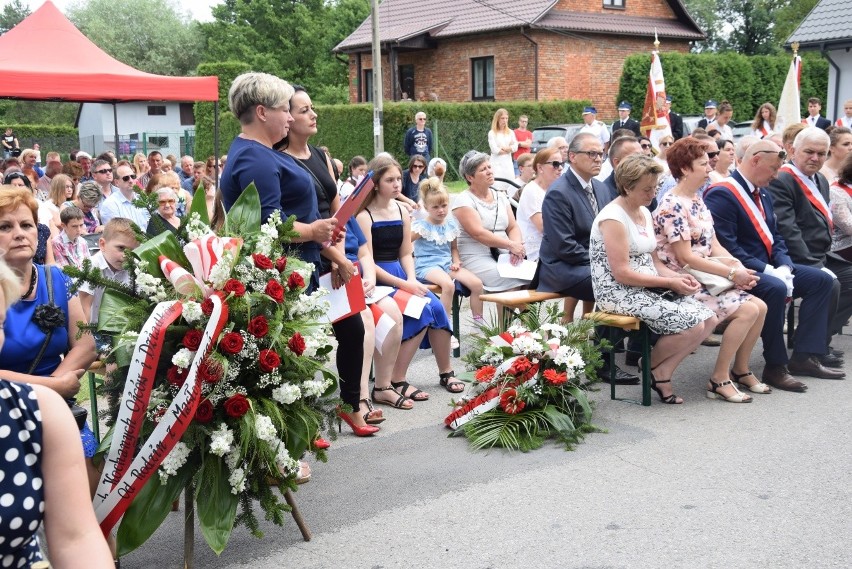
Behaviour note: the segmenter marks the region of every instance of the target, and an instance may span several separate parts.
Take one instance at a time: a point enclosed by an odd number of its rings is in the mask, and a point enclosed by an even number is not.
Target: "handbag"
[[[696,269],[686,265],[683,269],[695,278],[698,282],[702,284],[711,295],[717,296],[731,289],[735,286],[734,282],[725,277]],[[707,259],[721,264],[720,259],[733,259],[730,257],[707,257]]]

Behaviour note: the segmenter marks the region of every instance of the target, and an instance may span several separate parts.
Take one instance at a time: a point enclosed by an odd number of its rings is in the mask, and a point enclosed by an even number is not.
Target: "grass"
[[[445,182],[446,187],[451,194],[456,194],[460,193],[465,190],[468,186],[466,182],[461,180],[457,180],[459,181]]]

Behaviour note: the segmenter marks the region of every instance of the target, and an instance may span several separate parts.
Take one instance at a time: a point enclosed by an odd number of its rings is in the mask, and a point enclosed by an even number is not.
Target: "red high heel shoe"
[[[363,437],[371,436],[380,431],[381,428],[370,425],[359,426],[355,424],[348,414],[338,410],[338,417],[347,423],[356,436]],[[342,424],[339,422],[339,431],[342,432]]]
[[[327,440],[321,437],[316,439],[313,443],[313,447],[318,450],[325,450],[331,447],[331,443]]]

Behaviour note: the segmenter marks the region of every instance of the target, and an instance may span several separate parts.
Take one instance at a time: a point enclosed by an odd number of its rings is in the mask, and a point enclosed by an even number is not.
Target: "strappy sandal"
[[[464,383],[460,381],[455,380],[455,374],[453,370],[439,374],[440,381],[440,385],[446,389],[449,393],[459,393],[464,391]]]
[[[369,399],[363,399],[359,401],[364,403],[368,410],[367,412],[362,415],[366,423],[372,425],[379,424],[385,421],[387,419],[382,416],[381,410],[376,410],[373,406]]]
[[[399,382],[391,382],[391,386],[395,389],[400,390],[399,394],[416,402],[428,401],[429,397],[426,393],[403,380]],[[408,393],[408,388],[414,389],[413,393]],[[417,397],[419,393],[424,397]]]
[[[372,393],[372,401],[378,404],[385,405],[404,410],[409,410],[413,408],[413,405],[409,406],[404,405],[411,400],[407,397],[399,394],[392,386],[382,388],[378,387],[374,387]],[[397,399],[392,402],[378,399],[376,397],[376,391],[380,392],[389,391],[396,395]]]
[[[651,388],[656,391],[661,401],[666,404],[682,404],[683,400],[673,393],[667,396],[663,396],[662,390],[657,387],[658,384],[671,383],[671,380],[662,380],[658,381],[651,373]]]
[[[719,398],[732,403],[748,403],[752,402],[753,398],[746,394],[740,392],[730,379],[720,383],[716,383],[711,378],[709,381],[712,387],[705,392],[708,399],[715,399]],[[717,390],[728,385],[732,386],[735,390],[735,394],[727,397],[717,391]]]
[[[743,374],[737,374],[730,370],[730,379],[743,388],[755,393],[768,394],[772,392],[772,390],[770,386],[758,380],[750,370]],[[741,379],[750,375],[757,379],[757,383],[752,385],[745,384]]]

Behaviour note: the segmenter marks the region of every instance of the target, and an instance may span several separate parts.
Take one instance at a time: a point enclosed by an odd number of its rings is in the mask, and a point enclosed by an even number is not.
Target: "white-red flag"
[[[777,117],[776,132],[781,132],[786,126],[801,122],[800,93],[801,59],[799,56],[794,56],[789,69],[788,74],[783,87],[777,110]]]
[[[665,82],[659,56],[656,51],[652,51],[648,85],[640,125],[640,131],[651,140],[654,149],[659,149],[659,140],[666,136],[672,136],[671,128],[665,108],[666,99]]]
[[[377,303],[369,304],[373,316],[375,327],[375,348],[381,355],[383,352],[383,345],[389,333],[396,323],[392,317],[385,313]]]

